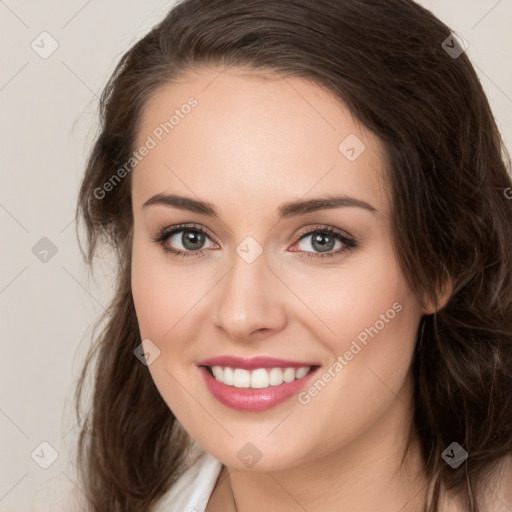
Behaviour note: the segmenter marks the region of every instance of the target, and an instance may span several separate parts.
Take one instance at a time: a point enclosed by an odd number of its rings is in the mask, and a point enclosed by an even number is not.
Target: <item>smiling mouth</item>
[[[319,366],[286,367],[259,368],[251,370],[226,366],[204,366],[212,377],[217,381],[225,385],[237,388],[242,388],[263,389],[284,384],[303,378]]]

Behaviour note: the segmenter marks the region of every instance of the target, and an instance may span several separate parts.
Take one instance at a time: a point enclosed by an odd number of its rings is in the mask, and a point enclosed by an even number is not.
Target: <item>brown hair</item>
[[[112,246],[117,258],[117,286],[111,304],[101,320],[105,323],[88,355],[76,391],[78,417],[85,420],[78,443],[78,461],[89,511],[146,511],[172,485],[180,473],[190,442],[157,390],[146,367],[133,355],[141,341],[131,293],[130,279],[132,218],[129,175],[100,200],[97,192],[132,155],[143,108],[158,88],[188,72],[204,66],[232,67],[306,78],[327,89],[350,108],[354,116],[382,140],[388,156],[388,179],[392,197],[393,242],[402,271],[414,293],[435,301],[449,278],[454,288],[447,305],[436,313],[422,317],[412,365],[415,386],[413,423],[408,442],[418,438],[432,490],[425,511],[436,512],[442,485],[461,492],[469,512],[480,512],[477,498],[483,491],[483,477],[491,474],[500,458],[512,452],[512,267],[510,244],[512,237],[512,203],[503,193],[510,187],[509,160],[479,80],[465,53],[455,58],[443,45],[452,31],[428,11],[409,0],[184,0],[173,7],[167,16],[121,58],[100,99],[101,127],[90,156],[80,192],[76,218],[85,222],[87,240],[86,261],[91,264],[100,240]],[[470,455],[456,470],[443,461],[442,451],[457,441]],[[89,415],[80,413],[85,377],[95,359],[92,405]]]

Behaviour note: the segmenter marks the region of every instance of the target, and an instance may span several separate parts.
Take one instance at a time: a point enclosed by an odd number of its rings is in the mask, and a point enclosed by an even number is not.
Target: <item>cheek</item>
[[[364,315],[359,314],[344,324],[338,322],[338,339],[329,345],[334,355],[332,361],[319,377],[323,384],[314,383],[300,398],[300,402],[316,420],[316,424],[339,425],[339,430],[333,429],[326,433],[326,446],[346,442],[357,431],[363,430],[384,415],[386,410],[399,400],[399,407],[406,411],[409,399],[410,369],[414,348],[414,343],[419,317],[416,305],[405,294],[382,309],[377,302],[372,305],[372,309]],[[318,429],[317,435],[322,436],[322,429]],[[351,418],[350,428],[346,418]],[[381,310],[384,315],[380,318]],[[394,296],[390,300],[398,298]]]
[[[406,383],[414,349],[415,337],[421,313],[421,307],[405,281],[391,248],[384,246],[383,250],[359,259],[339,272],[337,279],[317,280],[314,288],[309,285],[308,304],[315,314],[311,321],[307,321],[306,327],[316,333],[318,338],[331,354],[331,358],[319,376],[321,382],[310,388],[300,397],[300,401],[321,423],[342,425],[348,416],[361,425],[370,423],[384,411]]]
[[[151,339],[159,337],[164,328],[161,310],[167,308],[166,300],[169,301],[169,295],[164,295],[163,290],[163,279],[159,279],[160,271],[158,263],[154,261],[150,261],[151,256],[150,251],[144,251],[142,244],[138,243],[135,236],[132,257],[131,280],[132,294],[142,339],[149,338]]]
[[[343,262],[338,269],[333,268],[331,272],[321,269],[313,269],[307,277],[298,272],[289,277],[289,281],[294,283],[294,291],[297,296],[303,298],[309,310],[302,318],[302,322],[312,331],[337,355],[349,350],[353,340],[359,340],[362,347],[367,340],[386,333],[397,337],[400,332],[410,331],[411,324],[418,320],[418,311],[414,295],[410,292],[396,260],[391,246],[384,240],[374,250],[357,254]],[[408,315],[412,317],[403,322]]]
[[[214,273],[211,282],[207,279],[211,276],[205,272],[200,276],[193,266],[170,264],[167,254],[150,246],[143,240],[134,238],[132,258],[132,293],[141,339],[149,339],[158,349],[158,357],[148,368],[155,383],[165,401],[177,416],[181,410],[191,406],[188,402],[189,397],[178,383],[187,383],[187,387],[197,386],[198,382],[190,383],[190,372],[197,358],[195,354],[196,341],[202,337],[198,330],[205,325],[204,318],[205,313],[204,304],[205,295],[219,277]]]
[[[188,382],[184,357],[186,350],[186,333],[191,331],[190,317],[186,315],[193,303],[194,292],[186,284],[190,277],[185,278],[186,272],[170,272],[171,266],[165,263],[165,255],[160,255],[135,238],[133,247],[131,276],[133,297],[140,333],[142,340],[149,340],[153,343],[152,350],[159,350],[158,355],[148,367],[149,372],[162,398],[180,421],[185,417],[187,425],[191,420],[187,415],[193,417],[196,411],[191,409],[189,396],[178,383]]]
[[[164,340],[171,336],[177,325],[181,328],[181,323],[194,304],[198,302],[204,290],[200,279],[195,279],[193,270],[169,264],[168,257],[163,251],[147,244],[141,235],[135,235],[134,240],[132,258],[131,281],[132,293],[138,321],[142,337],[159,340]]]

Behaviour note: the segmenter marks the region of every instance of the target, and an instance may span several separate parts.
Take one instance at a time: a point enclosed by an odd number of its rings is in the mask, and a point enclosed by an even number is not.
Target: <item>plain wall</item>
[[[74,413],[74,389],[90,340],[91,326],[108,302],[110,286],[108,275],[98,275],[97,283],[89,279],[77,243],[74,218],[77,193],[87,154],[97,128],[97,97],[121,55],[165,15],[174,2],[154,0],[134,2],[72,0],[56,0],[44,2],[8,0],[0,3],[1,56],[0,85],[2,157],[1,161],[0,216],[2,243],[0,274],[1,345],[0,374],[0,511],[17,512],[70,511],[65,498],[76,482],[73,457],[78,427]],[[507,147],[512,149],[512,70],[510,66],[512,5],[511,0],[422,0],[421,4],[427,7],[468,41],[468,53],[482,81]],[[47,469],[40,467],[51,462],[52,448],[42,442],[49,443],[59,455]],[[52,49],[53,39],[59,46],[47,59],[41,56]]]

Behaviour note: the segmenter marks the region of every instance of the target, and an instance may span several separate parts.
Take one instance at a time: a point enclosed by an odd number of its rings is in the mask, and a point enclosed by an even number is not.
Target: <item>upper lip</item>
[[[277,367],[282,368],[286,368],[290,367],[295,368],[315,366],[319,366],[317,363],[292,361],[286,360],[263,356],[248,358],[225,355],[211,358],[202,361],[197,364],[200,366],[216,366],[236,368],[240,368],[250,370],[261,368],[272,368]]]

